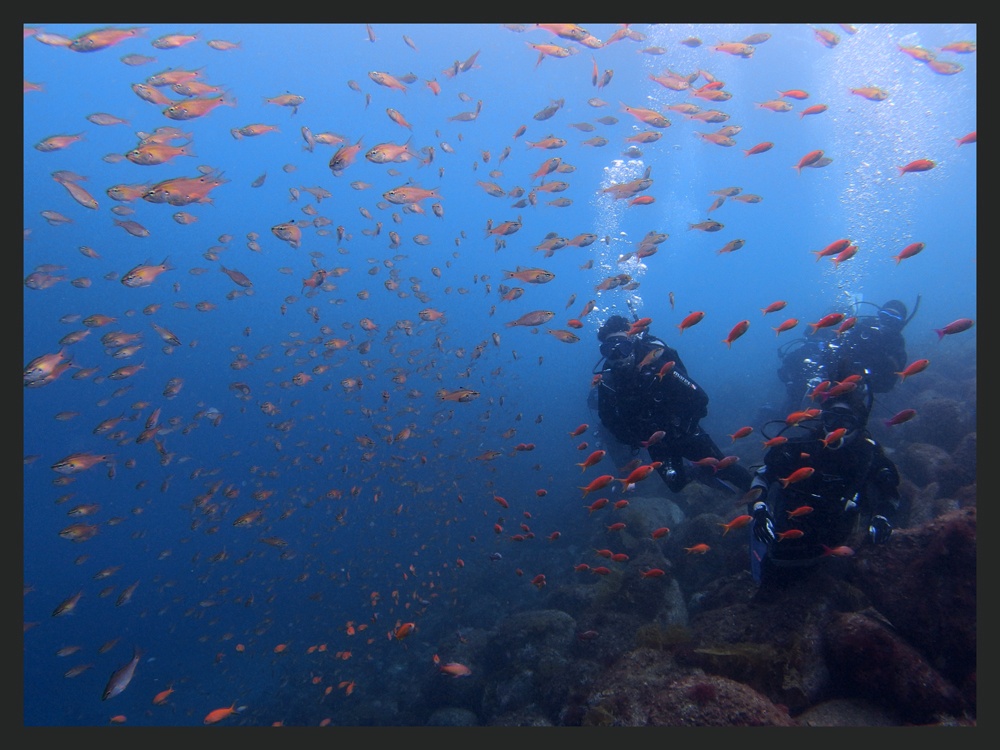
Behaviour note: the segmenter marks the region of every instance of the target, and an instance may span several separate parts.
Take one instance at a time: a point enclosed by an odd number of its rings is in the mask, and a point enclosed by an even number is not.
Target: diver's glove
[[[872,517],[868,530],[869,537],[874,544],[883,544],[888,540],[892,532],[892,525],[886,517],[881,515],[877,515]]]
[[[773,521],[765,503],[761,502],[757,502],[753,507],[752,514],[753,520],[752,531],[755,538],[761,543],[768,544],[775,542],[776,538]]]

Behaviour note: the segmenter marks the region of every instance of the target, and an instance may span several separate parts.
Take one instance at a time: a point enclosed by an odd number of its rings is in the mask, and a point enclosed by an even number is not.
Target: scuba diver
[[[778,434],[772,437],[762,430],[770,445],[748,495],[747,512],[751,517],[751,572],[758,583],[783,569],[812,565],[826,556],[849,556],[865,537],[874,544],[884,543],[892,535],[892,519],[899,506],[899,474],[893,462],[866,429],[875,394],[891,390],[907,360],[902,330],[919,308],[919,295],[912,314],[907,317],[905,304],[895,299],[884,304],[874,316],[859,317],[853,326],[837,334],[828,334],[786,353],[778,376],[785,382],[790,408],[798,408],[805,397],[812,403],[811,408],[788,413]]]
[[[684,459],[694,462],[705,458],[720,460],[726,457],[698,422],[707,415],[708,395],[689,375],[676,350],[648,332],[648,319],[638,320],[633,312],[634,323],[620,315],[612,315],[598,331],[601,357],[593,372],[600,377],[594,388],[600,422],[619,441],[629,446],[633,455],[645,446],[652,462],[662,462],[657,471],[670,490],[677,493],[694,478],[709,486],[735,493],[748,491],[753,476],[744,467],[731,463],[717,470],[707,462],[697,466],[685,465]]]
[[[857,301],[854,306],[856,314],[845,317],[838,327],[831,326],[817,329],[811,336],[794,340],[779,348],[778,355],[781,360],[778,376],[786,388],[786,413],[798,408],[810,390],[824,379],[824,371],[830,364],[847,358],[854,362],[858,372],[867,369],[866,382],[874,393],[885,393],[891,390],[899,380],[897,374],[907,363],[907,355],[902,331],[919,309],[920,298],[918,294],[913,312],[908,318],[906,305],[898,300],[890,300],[881,306],[865,301]],[[857,315],[857,309],[860,304],[876,306],[876,312],[870,315]],[[843,328],[854,317],[853,325]]]

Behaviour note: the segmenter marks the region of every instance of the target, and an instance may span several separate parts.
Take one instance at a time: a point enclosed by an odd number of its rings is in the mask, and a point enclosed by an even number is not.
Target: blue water
[[[974,343],[975,330],[939,341],[934,329],[976,313],[976,145],[955,142],[976,129],[976,54],[939,53],[964,69],[944,76],[899,50],[976,39],[974,24],[862,25],[828,49],[808,24],[633,26],[644,37],[592,49],[531,25],[392,25],[329,25],[207,25],[158,27],[90,54],[24,37],[24,99],[24,277],[39,268],[59,279],[45,289],[24,288],[23,362],[62,350],[73,365],[49,383],[24,389],[24,725],[106,725],[116,715],[133,725],[199,725],[212,708],[244,706],[225,723],[378,723],[376,706],[434,667],[430,658],[470,623],[467,612],[486,591],[511,612],[538,606],[540,591],[527,581],[544,571],[550,589],[572,578],[574,538],[584,545],[591,520],[580,508],[577,425],[598,421],[587,405],[599,324],[613,313],[646,315],[712,398],[704,426],[720,443],[783,394],[775,374],[778,346],[830,310],[856,300],[921,302],[905,336],[911,359],[948,357],[946,347]],[[220,87],[233,102],[196,119],[175,122],[131,87],[170,69],[197,71],[196,81]],[[111,200],[107,188],[199,176],[201,167],[223,174],[208,202],[187,205]],[[195,154],[144,166],[119,157],[164,125],[180,127]],[[477,181],[532,190],[534,172],[553,155],[575,169],[549,176],[570,185],[561,193],[538,192],[536,206],[489,195]],[[650,75],[710,73],[733,97],[716,103],[664,88]],[[649,128],[622,110],[622,104],[664,112],[672,125],[630,157],[626,137]],[[338,177],[327,165],[339,145],[307,145],[302,129],[336,134],[363,149]],[[414,154],[433,146],[433,161],[374,164],[363,154],[379,143],[408,141]],[[653,204],[629,206],[601,189],[641,177],[649,168]],[[415,213],[385,202],[381,194],[409,182],[437,192]],[[112,456],[61,484],[52,464],[79,452]],[[167,260],[170,268],[147,287],[128,288],[119,281],[133,267]],[[132,657],[142,652],[133,680],[120,695],[101,701],[109,676]],[[698,123],[666,107],[685,101],[729,114],[725,124]],[[99,207],[87,209],[51,176],[60,169],[76,173]],[[567,238],[594,232],[599,241],[546,255],[535,248],[551,233]],[[135,354],[117,359],[100,337],[114,331],[142,334]],[[713,50],[715,44],[769,32],[749,59]],[[813,253],[843,236],[857,245],[857,255],[838,265]],[[597,301],[571,345],[547,334],[578,315],[588,300]],[[669,234],[650,258],[618,262],[650,231]],[[556,274],[546,285],[504,279],[516,267],[541,267]],[[71,345],[59,343],[94,313],[116,318]],[[716,191],[731,187],[764,197],[760,203],[726,202],[710,213]],[[756,106],[791,88],[809,92],[784,113]],[[304,227],[298,249],[274,235],[272,226],[328,218]],[[417,76],[404,92],[375,84],[369,71]],[[505,325],[533,309],[556,313],[537,329]],[[97,525],[93,538],[73,543],[59,533],[75,521]],[[735,147],[716,146],[698,135],[736,124]],[[875,406],[882,419],[908,405],[902,387]],[[486,227],[521,218],[522,228],[499,246]],[[467,403],[440,401],[435,392],[463,386],[481,394]],[[64,149],[42,152],[35,145],[52,135],[84,135]],[[73,39],[96,25],[26,26]],[[157,49],[152,41],[176,32],[198,36],[179,48]],[[603,279],[628,272],[635,288],[596,291]],[[816,148],[833,160],[823,168],[792,168]],[[303,283],[316,269],[341,269],[312,293]],[[559,44],[576,54],[542,58],[529,44]],[[305,97],[297,111],[264,101],[288,92]],[[161,429],[152,441],[135,442],[156,408]],[[278,130],[237,140],[230,131],[254,123]],[[850,92],[865,85],[884,88],[889,98],[875,102]],[[728,349],[721,341],[744,318],[751,328]],[[143,369],[123,381],[108,378],[117,367],[142,363]],[[568,141],[560,150],[529,147],[550,134]],[[107,112],[128,122],[100,127],[85,117]],[[607,40],[619,26],[583,23],[596,38]],[[681,335],[676,324],[696,309],[706,317]],[[935,168],[901,175],[899,166],[930,158]],[[522,522],[536,535],[532,545],[510,542]],[[418,626],[404,642],[387,636],[400,622]],[[592,85],[593,66],[615,73],[603,89]],[[72,614],[52,615],[62,601],[83,591]],[[133,237],[114,221],[138,221],[149,236]],[[254,284],[246,291],[220,270],[242,271]],[[714,234],[688,228],[709,218],[725,224]],[[892,258],[913,241],[925,250],[898,263]],[[502,284],[524,287],[520,299],[501,301]],[[761,460],[756,444],[739,447],[746,465]],[[151,324],[173,331],[181,345],[166,345]],[[84,504],[100,505],[90,516],[72,517],[66,511]],[[549,120],[533,116],[558,99],[565,103]],[[799,327],[777,337],[772,329],[790,316]],[[254,508],[263,515],[247,527],[232,522]],[[759,310],[780,298],[788,307],[764,318]],[[138,67],[121,62],[130,53],[156,58]],[[168,686],[176,690],[162,707],[150,702]],[[387,117],[389,106],[403,114],[413,131]],[[213,50],[208,40],[239,42],[234,50]],[[94,434],[98,423],[124,416],[109,432]],[[775,143],[766,153],[743,155],[763,140]],[[746,245],[723,255],[717,250],[738,237]],[[131,601],[116,604],[124,588],[137,581]],[[823,114],[798,114],[816,102],[829,106]],[[445,314],[436,322],[419,318],[427,307]],[[163,395],[171,378],[182,381],[176,396]],[[609,141],[602,148],[582,144],[597,134]],[[71,220],[52,225],[45,210]],[[330,191],[318,201],[306,188]]]

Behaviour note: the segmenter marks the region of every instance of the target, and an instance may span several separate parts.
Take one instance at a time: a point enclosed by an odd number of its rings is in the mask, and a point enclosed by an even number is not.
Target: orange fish
[[[395,628],[395,630],[391,632],[391,636],[397,640],[403,640],[414,632],[416,627],[414,622],[407,622],[401,624]]]
[[[824,436],[821,441],[824,447],[829,447],[831,443],[835,443],[843,438],[847,431],[845,427],[841,427],[831,431]]]
[[[785,539],[796,539],[804,536],[805,532],[799,529],[790,529],[779,533],[775,536],[779,542]]]
[[[153,705],[163,705],[167,702],[167,698],[176,690],[171,686],[166,689],[156,694],[152,700]]]
[[[328,165],[335,176],[339,176],[341,172],[356,161],[357,154],[360,153],[362,137],[355,144],[341,146],[332,156]]]
[[[585,487],[579,487],[583,492],[584,499],[590,492],[596,491],[608,486],[611,482],[615,480],[614,476],[610,474],[606,474],[597,477],[593,480]]]
[[[144,143],[124,154],[130,162],[143,166],[158,165],[163,164],[178,156],[196,156],[190,142],[179,146],[173,146],[161,143]]]
[[[141,264],[136,266],[126,273],[120,280],[122,284],[130,288],[136,288],[145,287],[151,285],[159,275],[169,270],[173,270],[174,267],[169,264],[169,259],[164,259],[163,263],[156,265]]]
[[[850,546],[843,545],[832,548],[821,544],[823,551],[823,556],[846,557],[854,556],[855,551]]]
[[[400,112],[392,108],[387,108],[386,112],[390,119],[397,124],[412,130],[412,124],[410,124]]]
[[[831,259],[834,265],[837,266],[841,263],[853,257],[858,252],[858,245],[850,245]]]
[[[387,191],[383,193],[383,197],[389,202],[400,205],[416,204],[425,199],[432,198],[440,199],[442,196],[437,192],[437,188],[428,190],[415,185],[405,185]]]
[[[731,330],[727,338],[722,341],[726,343],[728,348],[731,348],[731,343],[743,335],[748,329],[750,324],[749,320],[743,320],[735,325]]]
[[[711,549],[709,545],[705,543],[699,543],[689,547],[684,547],[685,551],[689,554],[705,554]]]
[[[680,333],[684,330],[700,322],[704,317],[705,313],[702,311],[695,311],[686,316],[678,326]]]
[[[897,265],[904,259],[912,257],[922,251],[925,247],[925,243],[921,242],[914,242],[905,247],[896,255],[891,256],[896,260]]]
[[[937,334],[940,341],[944,336],[959,333],[969,329],[974,325],[974,320],[967,318],[960,318],[939,329],[933,329]]]
[[[729,436],[730,436],[733,442],[749,435],[753,432],[753,426],[744,426],[739,429]]]
[[[859,88],[851,88],[850,93],[861,96],[864,98],[874,101],[881,101],[886,99],[889,95],[887,91],[877,87],[861,87]]]
[[[789,519],[793,518],[797,518],[811,513],[814,509],[813,507],[807,505],[803,505],[796,508],[792,510],[787,511],[787,515]]]
[[[788,477],[778,479],[784,488],[786,488],[791,484],[804,480],[812,476],[815,470],[813,467],[802,467],[791,473]]]
[[[799,322],[797,318],[789,318],[782,323],[778,326],[773,328],[776,332],[776,336],[783,332],[795,327]]]
[[[452,662],[439,665],[439,670],[441,673],[455,678],[468,676],[472,674],[472,670],[468,667],[460,663],[455,662]]]
[[[796,165],[793,165],[793,168],[796,168],[798,173],[801,173],[801,168],[810,166],[820,160],[824,154],[823,150],[813,150],[804,155]]]
[[[149,29],[138,27],[120,29],[108,27],[92,31],[82,34],[71,40],[67,47],[71,50],[77,52],[91,52],[103,49],[117,44],[127,39],[136,37],[145,33]]]
[[[817,114],[824,112],[828,109],[828,106],[824,104],[817,104],[804,108],[800,113],[800,120],[803,116]]]
[[[930,363],[928,359],[918,359],[911,363],[902,371],[894,373],[900,376],[900,380],[901,382],[907,378],[924,370]]]
[[[170,105],[163,110],[163,114],[167,117],[174,120],[187,120],[205,116],[218,107],[223,105],[233,107],[237,105],[236,99],[231,97],[227,93],[216,97],[197,98],[187,99]]]
[[[656,540],[665,536],[669,533],[670,529],[667,527],[660,527],[651,532],[651,537]]]
[[[219,708],[211,711],[204,717],[203,722],[204,724],[208,725],[216,723],[227,718],[236,712],[236,704],[235,702],[229,707]]]
[[[723,527],[723,536],[731,530],[741,528],[747,525],[754,518],[750,515],[743,514],[736,517],[727,523],[720,523],[719,525]]]
[[[769,150],[774,146],[773,142],[766,141],[757,144],[751,148],[744,151],[745,157],[752,155],[763,153]]]
[[[51,468],[58,473],[66,475],[73,474],[89,469],[99,463],[111,461],[114,457],[113,454],[96,454],[80,452],[69,455],[53,464]]]
[[[440,389],[435,394],[439,400],[448,401],[453,401],[461,403],[465,403],[479,397],[480,393],[471,389],[463,388],[459,388],[454,390]]]
[[[649,476],[656,468],[652,463],[635,468],[625,479],[617,478],[617,481],[621,482],[624,487],[628,487],[630,485],[641,481]]]
[[[812,329],[812,333],[814,333],[821,328],[824,328],[839,324],[845,319],[846,315],[843,313],[830,313],[814,323],[809,324]]]
[[[811,252],[817,255],[816,261],[818,262],[820,258],[838,254],[851,245],[851,240],[847,239],[840,239],[829,244],[821,250]]]
[[[591,466],[595,465],[603,459],[606,454],[606,450],[594,450],[585,461],[575,464],[581,466],[581,470],[584,471]]]

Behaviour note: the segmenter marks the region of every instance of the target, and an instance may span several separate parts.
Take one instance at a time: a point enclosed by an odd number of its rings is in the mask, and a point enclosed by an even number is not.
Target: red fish
[[[607,487],[615,478],[612,474],[606,474],[598,477],[591,481],[590,484],[585,487],[579,487],[583,492],[583,496],[584,498],[591,492]]]
[[[908,365],[904,370],[894,373],[901,376],[901,382],[907,378],[924,370],[929,364],[929,359],[918,359]]]
[[[229,707],[219,708],[211,711],[204,717],[203,722],[204,724],[208,725],[216,723],[227,718],[236,712],[236,704],[235,702]]]
[[[776,336],[783,332],[791,329],[795,327],[799,322],[797,318],[789,318],[782,323],[778,326],[773,328],[776,332]]]
[[[911,162],[904,166],[898,167],[901,176],[906,173],[911,172],[920,172],[927,171],[935,167],[937,165],[934,161],[927,159],[919,159]]]
[[[830,313],[814,323],[809,324],[812,328],[812,333],[814,333],[821,328],[829,327],[841,323],[846,317],[844,313]]]
[[[833,443],[835,443],[843,438],[847,431],[843,426],[839,428],[835,429],[825,435],[821,440],[824,447],[828,447]]]
[[[821,544],[823,551],[823,556],[846,557],[854,556],[855,552],[854,549],[848,546],[843,545],[832,548]]]
[[[972,131],[961,138],[956,139],[957,146],[969,144],[977,142],[977,136],[976,131]]]
[[[744,151],[745,157],[752,155],[763,153],[769,150],[774,146],[773,142],[766,141],[757,144],[751,148]]]
[[[925,247],[925,243],[921,242],[915,242],[904,247],[897,255],[891,256],[896,260],[897,266],[901,261],[901,260],[909,258],[921,252]]]
[[[802,467],[791,473],[788,477],[778,479],[784,488],[786,488],[791,484],[804,480],[812,476],[815,470],[813,467]]]
[[[670,529],[667,527],[660,527],[651,532],[651,537],[656,540],[665,536],[669,533]]]
[[[823,150],[813,150],[804,155],[796,165],[793,165],[793,168],[796,168],[798,173],[801,173],[802,168],[810,166],[820,160],[824,154]]]
[[[888,419],[884,420],[884,424],[888,427],[898,425],[907,422],[914,418],[917,414],[916,409],[908,408],[900,411]]]
[[[663,576],[666,572],[661,569],[657,568],[653,568],[648,570],[641,573],[641,578],[654,578]]]
[[[581,466],[581,470],[583,471],[601,461],[606,454],[606,450],[594,450],[585,461],[575,464]]]
[[[753,426],[745,426],[740,428],[730,435],[729,435],[734,443],[738,439],[744,438],[749,435],[753,432]]]
[[[663,377],[670,372],[676,363],[674,360],[670,360],[662,365],[656,376],[661,381]]]
[[[858,245],[850,245],[831,259],[835,266],[836,266],[852,257],[858,252]]]
[[[828,109],[828,106],[824,104],[817,104],[804,108],[800,113],[800,119],[804,116],[808,115],[817,114],[824,112]]]
[[[939,329],[934,329],[938,336],[940,341],[945,335],[949,335],[959,333],[969,329],[974,325],[973,319],[961,318],[956,320],[944,327]]]
[[[836,334],[839,336],[845,332],[850,329],[856,324],[857,320],[857,316],[852,316],[845,319],[836,330]]]
[[[749,320],[743,320],[736,324],[731,330],[727,338],[722,341],[726,343],[728,348],[731,348],[731,343],[743,335],[748,329],[750,324]]]
[[[787,303],[783,300],[778,300],[773,302],[764,308],[761,308],[763,314],[765,315],[769,313],[779,311],[785,308]]]
[[[741,528],[747,525],[754,518],[750,515],[744,514],[736,517],[726,523],[720,523],[719,525],[723,527],[723,536],[731,530]]]
[[[689,547],[684,547],[685,551],[689,554],[705,554],[711,549],[709,545],[705,543],[699,543]]]
[[[623,522],[616,522],[607,526],[608,531],[618,531],[622,530],[626,528],[626,524]]]
[[[652,463],[635,468],[625,479],[619,478],[616,480],[620,482],[626,487],[637,482],[641,481],[649,476],[656,468]]]
[[[596,510],[606,507],[609,501],[608,498],[599,498],[592,503],[587,507],[590,513],[592,513]]]
[[[797,518],[811,513],[814,509],[813,507],[807,505],[803,505],[791,510],[787,511],[787,515],[789,519],[793,518]]]
[[[799,529],[791,529],[778,533],[776,536],[779,542],[785,539],[794,539],[801,538],[805,532]]]
[[[831,243],[821,250],[811,252],[817,255],[817,263],[820,258],[838,254],[851,245],[851,241],[848,239],[841,239]]]
[[[704,317],[705,313],[702,311],[695,311],[686,316],[678,326],[680,333],[684,330],[700,322]]]
[[[401,623],[390,635],[397,640],[402,640],[412,634],[416,628],[415,623],[411,622]]]

